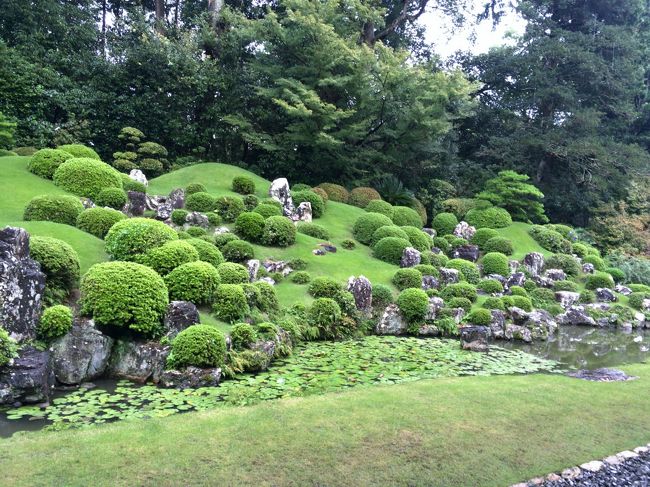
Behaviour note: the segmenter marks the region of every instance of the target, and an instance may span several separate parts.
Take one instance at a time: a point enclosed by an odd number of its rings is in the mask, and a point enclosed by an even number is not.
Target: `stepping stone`
[[[597,472],[602,469],[604,465],[602,461],[593,460],[595,461],[588,462],[581,465],[580,466],[581,469],[591,472]]]

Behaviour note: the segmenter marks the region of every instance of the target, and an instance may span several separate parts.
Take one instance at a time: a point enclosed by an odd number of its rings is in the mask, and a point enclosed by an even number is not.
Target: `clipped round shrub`
[[[512,296],[503,296],[502,300],[506,308],[516,307],[528,312],[532,311],[532,302],[530,298],[523,296],[514,295]]]
[[[334,335],[336,326],[342,316],[341,308],[337,302],[332,298],[316,298],[309,309],[307,317],[310,324],[317,327],[322,337],[326,337]]]
[[[498,281],[494,279],[483,279],[479,281],[477,288],[489,294],[493,294],[502,293],[504,289],[502,284]]]
[[[153,269],[137,263],[129,262],[106,262],[93,265],[81,280],[81,313],[92,317],[98,326],[113,329],[129,330],[147,336],[154,336],[161,331],[161,321],[168,306],[168,291],[164,280]]]
[[[579,289],[578,284],[572,281],[566,280],[560,280],[553,283],[552,288],[555,291],[562,291],[577,292]]]
[[[234,240],[239,240],[239,238],[234,234],[230,232],[226,232],[221,234],[214,236],[214,244],[218,249],[222,251],[226,244]]]
[[[588,245],[585,244],[580,242],[577,242],[572,244],[572,252],[577,256],[580,258],[583,258],[589,255],[589,249]]]
[[[538,286],[537,285],[534,281],[529,279],[530,280],[526,280],[523,284],[524,289],[529,292],[535,289],[537,289]]]
[[[313,223],[306,223],[302,222],[297,224],[297,232],[303,234],[319,239],[324,240],[328,240],[330,236],[329,231],[324,227],[320,225]]]
[[[624,272],[621,269],[613,267],[609,267],[605,269],[605,272],[611,275],[615,283],[619,283],[624,281],[626,277]]]
[[[121,210],[127,202],[127,196],[123,189],[119,188],[108,188],[101,190],[95,201],[95,205],[102,207],[107,207],[112,208],[117,210]]]
[[[326,276],[320,276],[313,279],[308,288],[308,293],[315,298],[334,298],[340,294],[343,290],[342,286],[336,279]]]
[[[401,227],[407,226],[414,227],[419,229],[422,228],[422,220],[418,212],[413,209],[409,207],[403,206],[394,206],[393,209],[393,214],[392,219],[393,223]]]
[[[220,250],[215,247],[214,245],[204,240],[196,238],[189,238],[191,239],[184,240],[193,247],[197,251],[199,260],[209,263],[216,267],[224,262],[225,259]]]
[[[308,272],[304,271],[296,271],[298,272],[294,272],[291,276],[291,281],[296,284],[306,284],[310,282],[311,278],[310,274]]]
[[[328,195],[328,199],[337,202],[348,203],[349,199],[349,193],[346,188],[340,185],[332,183],[321,183],[318,187],[325,191]]]
[[[473,325],[482,326],[489,326],[492,320],[491,312],[488,309],[480,308],[472,311],[468,314],[465,320]]]
[[[244,292],[246,296],[249,307],[251,310],[256,307],[260,297],[260,293],[257,287],[250,283],[246,283],[241,285]]]
[[[572,251],[572,245],[570,241],[566,239],[558,232],[549,229],[539,225],[534,225],[529,229],[529,234],[545,249],[555,253],[570,254]]]
[[[530,297],[532,302],[535,307],[539,308],[553,304],[556,302],[555,297],[555,293],[552,289],[544,288],[536,288],[530,292]]]
[[[189,366],[201,367],[203,368],[224,366],[226,357],[226,342],[224,334],[214,326],[197,324],[188,327],[177,335],[172,342],[172,346],[170,354],[167,360],[168,365],[174,368],[181,368]]]
[[[237,218],[235,222],[235,231],[240,237],[252,242],[261,242],[264,233],[265,219],[261,214],[254,212],[242,212]]]
[[[81,144],[66,144],[64,145],[57,146],[57,149],[64,151],[70,154],[76,158],[88,158],[96,160],[100,160],[101,159],[95,150],[91,148]]]
[[[101,191],[107,188],[116,188],[122,190],[122,178],[119,172],[109,165],[95,159],[83,158],[72,158],[64,162],[56,169],[53,178],[55,184],[65,190],[78,196],[88,197],[93,200],[97,198]]]
[[[250,243],[243,240],[233,240],[225,245],[222,250],[223,255],[226,260],[232,262],[242,263],[254,258],[255,255],[253,247]]]
[[[488,240],[484,245],[482,250],[489,253],[492,252],[497,252],[506,255],[511,255],[514,251],[512,242],[508,239],[501,237],[495,237]]]
[[[85,209],[77,197],[66,195],[43,195],[32,198],[25,208],[23,216],[23,219],[27,221],[48,221],[75,226],[79,214]]]
[[[477,229],[474,235],[471,239],[471,242],[479,247],[479,249],[483,250],[486,243],[491,239],[499,237],[499,233],[494,229],[485,227],[483,228]]]
[[[216,198],[210,194],[206,192],[196,192],[188,195],[186,199],[185,206],[187,210],[206,213],[215,210],[216,206]]]
[[[370,201],[377,200],[381,200],[381,196],[375,189],[368,187],[359,187],[354,189],[350,193],[349,200],[349,204],[356,206],[360,208],[366,208]]]
[[[134,161],[120,158],[113,161],[112,166],[119,171],[123,173],[128,173],[132,170],[139,168]],[[117,152],[113,155],[120,154],[125,154]]]
[[[428,256],[431,265],[437,268],[443,267],[448,263],[449,259],[447,256],[441,253],[441,254],[430,253]]]
[[[305,260],[301,258],[297,258],[289,261],[289,265],[292,269],[297,270],[304,270],[308,267],[308,262]]]
[[[508,257],[502,253],[496,252],[490,252],[485,255],[482,260],[483,272],[486,275],[492,274],[496,274],[504,276],[508,276],[510,273],[509,265],[508,261]]]
[[[216,199],[216,211],[224,221],[230,223],[235,222],[238,216],[245,211],[243,200],[239,197],[223,196]]]
[[[414,268],[404,268],[398,270],[393,276],[391,281],[395,286],[399,290],[403,290],[409,288],[421,288],[422,282],[422,273],[418,270]]]
[[[411,246],[415,248],[421,252],[429,251],[433,244],[432,238],[427,234],[418,228],[413,226],[402,226],[401,229],[406,233],[411,244]]]
[[[258,206],[259,202],[259,198],[253,194],[248,194],[242,198],[243,203],[246,211],[251,211],[256,207]]]
[[[0,366],[6,365],[17,355],[18,347],[16,341],[11,338],[6,330],[0,326]]]
[[[424,276],[432,276],[438,278],[440,277],[440,273],[438,269],[435,267],[431,265],[427,264],[419,264],[414,267],[414,269],[416,269]]]
[[[263,202],[256,206],[252,211],[259,214],[265,219],[273,216],[282,216],[282,210],[276,206],[268,203]]]
[[[438,235],[452,234],[455,228],[459,224],[457,217],[452,213],[443,212],[438,214],[433,218],[432,222],[432,226],[436,231]]]
[[[128,193],[130,191],[143,193],[147,193],[147,188],[143,183],[136,181],[132,179],[126,174],[121,174],[123,190]]]
[[[218,265],[217,269],[221,278],[221,282],[228,284],[241,284],[249,282],[249,276],[247,268],[240,264],[231,262],[225,262]]]
[[[447,308],[461,308],[467,312],[471,310],[472,306],[472,302],[468,299],[463,297],[453,297],[446,300],[446,304]]]
[[[178,266],[163,278],[168,288],[170,300],[177,300],[190,301],[197,305],[208,304],[212,302],[214,294],[221,282],[221,278],[219,273],[213,265],[206,262],[198,261],[193,261]]]
[[[386,226],[392,226],[393,224],[392,220],[385,215],[377,213],[367,213],[360,216],[356,221],[353,228],[353,235],[358,241],[367,245],[372,241],[372,237],[375,231],[381,227]]]
[[[511,286],[509,289],[509,293],[512,295],[522,296],[527,297],[529,297],[528,293],[523,287],[517,286]]]
[[[588,263],[592,264],[597,271],[604,271],[605,269],[605,264],[604,260],[600,257],[595,255],[587,255],[583,260],[583,264]]]
[[[72,154],[59,149],[52,149],[46,148],[38,151],[33,155],[27,167],[29,171],[38,176],[48,179],[52,179],[55,171],[63,162],[74,157]]]
[[[35,154],[38,150],[38,149],[32,146],[22,146],[18,147],[15,147],[11,150],[15,153],[20,156],[31,156]]]
[[[230,284],[226,283],[218,286],[215,293],[212,308],[213,313],[217,318],[230,323],[244,319],[250,312],[247,297],[241,285],[235,284]]]
[[[199,260],[199,256],[196,250],[191,244],[184,240],[175,240],[164,243],[162,246],[151,249],[139,259],[139,262],[152,268],[159,274],[164,276],[181,265]]]
[[[32,236],[30,239],[30,257],[40,263],[42,272],[46,275],[46,295],[59,290],[63,291],[66,296],[70,290],[75,288],[78,282],[80,274],[80,263],[78,254],[70,245],[63,241],[52,237]]]
[[[295,243],[296,235],[296,228],[292,221],[285,217],[281,216],[272,216],[266,219],[264,229],[263,240],[266,245],[285,247]]]
[[[186,218],[189,213],[189,212],[183,209],[174,209],[171,215],[171,219],[174,224],[179,226],[183,226],[186,222]]]
[[[347,250],[352,250],[356,248],[356,243],[354,240],[350,239],[345,239],[341,241],[341,247]]]
[[[162,174],[164,167],[162,161],[157,159],[149,158],[143,158],[139,163],[139,167],[141,170],[147,177],[152,178]]]
[[[629,295],[629,303],[630,307],[641,310],[643,306],[643,301],[650,298],[650,292],[634,292]]]
[[[386,226],[382,226],[378,228],[374,231],[372,235],[369,243],[370,247],[374,247],[380,240],[386,237],[394,237],[403,239],[408,241],[409,237],[407,233],[401,228],[395,225],[388,225]]]
[[[465,221],[478,229],[481,228],[504,228],[512,224],[512,219],[507,210],[497,207],[488,207],[490,208],[481,209],[475,208],[468,211],[464,217]]]
[[[650,293],[650,286],[642,284],[634,283],[632,283],[627,286],[628,287],[634,292],[644,292]]]
[[[79,214],[76,221],[76,226],[81,230],[103,239],[112,226],[119,221],[126,219],[126,215],[121,212],[111,208],[106,208],[96,207],[86,209]]]
[[[321,197],[325,203],[327,203],[329,199],[328,195],[322,188],[318,187],[313,187],[315,188],[304,188],[312,191]],[[297,186],[295,189],[296,191],[300,191],[301,189],[300,190]]]
[[[595,272],[594,274],[588,275],[585,281],[585,288],[590,290],[594,290],[598,288],[606,288],[610,289],[614,288],[614,281],[610,275],[604,272]]]
[[[381,308],[393,302],[393,293],[390,287],[382,284],[374,284],[372,287],[372,302],[373,306]]]
[[[449,242],[443,237],[434,237],[433,240],[433,247],[436,248],[440,249],[441,252],[446,253],[450,251],[451,250],[451,246]],[[443,255],[445,254],[441,254],[439,255]]]
[[[236,176],[232,181],[232,190],[237,193],[245,195],[249,195],[255,193],[255,182],[251,178],[244,176]]]
[[[222,220],[221,216],[218,213],[214,212],[209,212],[205,215],[207,216],[209,225],[215,227],[221,224]]]
[[[373,213],[377,213],[382,214],[392,219],[393,214],[394,210],[392,205],[386,201],[380,200],[372,200],[367,204],[365,208],[366,212]]]
[[[186,186],[185,191],[186,196],[192,195],[192,194],[201,192],[203,193],[207,193],[207,189],[203,184],[199,183],[190,183],[190,184]]]
[[[505,306],[502,299],[498,297],[490,297],[486,298],[482,305],[483,308],[490,310],[495,309],[505,311]]]
[[[401,238],[393,237],[385,237],[378,242],[373,248],[373,255],[377,258],[385,262],[397,265],[400,263],[404,250],[411,245],[409,241]]]
[[[410,323],[415,323],[423,320],[428,309],[429,297],[423,289],[409,288],[402,291],[397,298],[397,305],[407,321]]]
[[[411,201],[411,208],[415,210],[418,214],[420,218],[420,224],[421,226],[425,225],[428,220],[428,216],[426,208],[421,201],[414,197]]]
[[[134,260],[138,255],[147,253],[151,249],[158,247],[170,241],[178,239],[177,233],[172,229],[160,221],[144,218],[131,218],[119,221],[110,228],[105,238],[107,253],[112,256],[114,260]]]
[[[207,235],[207,231],[204,228],[196,226],[192,226],[188,228],[187,227],[186,232],[187,234],[194,238],[199,238],[203,237]]]
[[[457,248],[468,244],[467,240],[460,237],[453,236],[449,236],[450,238],[448,240],[452,249],[456,249]]]
[[[254,327],[247,323],[237,323],[231,328],[230,335],[233,347],[238,350],[242,350],[249,347],[253,343],[256,341],[258,336]]]
[[[579,262],[571,255],[558,253],[547,258],[544,265],[545,269],[560,269],[570,276],[576,276],[580,274],[582,269]]]
[[[452,259],[447,262],[446,267],[458,270],[461,274],[461,277],[471,284],[477,284],[480,279],[480,273],[477,266],[473,263],[469,261],[462,259]]]
[[[297,183],[292,186],[292,191],[299,191],[312,190],[312,188],[310,185],[303,183]]]
[[[441,293],[441,297],[446,301],[453,298],[466,298],[471,302],[475,302],[477,298],[477,294],[476,287],[473,285],[468,283],[464,283],[460,283],[450,284],[443,289]]]
[[[580,303],[582,303],[587,304],[596,302],[596,295],[594,291],[585,289],[580,294]]]
[[[56,305],[45,309],[40,319],[37,331],[38,336],[44,339],[49,340],[57,338],[66,334],[71,329],[73,322],[73,315],[72,311],[69,307],[62,305]]]
[[[277,311],[279,308],[279,304],[277,296],[275,289],[270,283],[259,281],[254,283],[260,292],[260,297],[259,297],[257,305],[260,310],[264,312]]]
[[[313,218],[320,218],[324,214],[325,208],[325,203],[322,197],[310,190],[308,191],[298,191],[292,193],[292,198],[295,206],[297,207],[300,203],[307,202],[311,204]]]

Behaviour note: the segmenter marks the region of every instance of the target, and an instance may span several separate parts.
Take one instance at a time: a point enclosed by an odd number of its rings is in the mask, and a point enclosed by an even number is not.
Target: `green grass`
[[[509,258],[520,260],[527,254],[531,252],[538,252],[547,257],[553,254],[543,248],[527,233],[531,226],[532,225],[520,222],[514,222],[513,224],[505,228],[497,229],[497,231],[501,236],[511,240],[514,248],[514,254]]]
[[[650,365],[627,366],[627,372],[641,376],[640,380],[624,383],[593,383],[552,375],[471,377],[430,380],[390,386],[371,386],[337,394],[274,401],[245,408],[227,408],[160,419],[128,421],[75,431],[28,433],[1,442],[0,465],[5,485],[112,485],[353,485],[504,486],[650,442]]]

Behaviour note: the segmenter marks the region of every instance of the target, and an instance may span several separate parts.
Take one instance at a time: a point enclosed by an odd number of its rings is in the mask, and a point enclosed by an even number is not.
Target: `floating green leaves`
[[[139,386],[126,381],[119,381],[114,387],[77,390],[54,399],[51,405],[43,409],[31,406],[8,410],[6,419],[23,419],[47,421],[48,428],[55,429],[101,423],[123,419],[163,417],[185,411],[210,409],[231,404],[242,405],[284,397],[326,393],[364,385],[397,383],[427,378],[473,375],[522,374],[540,372],[559,372],[558,364],[517,350],[506,350],[494,347],[486,354],[461,350],[456,340],[421,339],[402,337],[382,337],[370,336],[362,339],[339,342],[313,342],[295,348],[293,355],[274,362],[270,370],[256,375],[243,375],[215,387],[183,390],[162,389],[152,385]]]

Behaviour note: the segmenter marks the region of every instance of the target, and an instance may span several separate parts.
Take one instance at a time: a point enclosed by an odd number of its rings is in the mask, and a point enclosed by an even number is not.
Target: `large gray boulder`
[[[148,186],[148,182],[146,177],[145,175],[141,170],[137,169],[132,169],[129,174],[129,178],[144,185],[145,187]]]
[[[568,309],[572,306],[579,301],[580,297],[579,293],[567,291],[557,291],[555,294],[555,298],[560,304],[564,309]]]
[[[28,345],[20,350],[18,356],[7,366],[0,368],[0,405],[13,405],[48,402],[51,396],[55,380],[52,368],[50,351],[40,351]]]
[[[595,292],[598,302],[614,302],[618,300],[618,299],[614,292],[607,288],[597,288]]]
[[[595,271],[595,267],[593,264],[589,263],[585,263],[582,265],[582,269],[583,273],[593,274]]]
[[[210,227],[209,219],[206,215],[200,212],[191,212],[187,214],[185,219],[187,227],[191,226],[195,226],[207,229]]]
[[[408,327],[408,323],[402,314],[398,306],[394,304],[390,304],[385,309],[380,319],[375,328],[375,333],[379,335],[400,335],[406,333]]]
[[[509,276],[504,284],[504,290],[508,290],[514,286],[522,287],[526,280],[525,274],[522,272],[516,272]]]
[[[368,314],[372,312],[372,283],[364,276],[362,275],[358,277],[351,276],[348,280],[347,287],[347,291],[351,292],[354,297],[357,309],[363,313]]]
[[[171,191],[167,199],[167,203],[171,205],[172,209],[182,209],[185,205],[185,192],[183,188],[178,188]]]
[[[312,222],[313,216],[312,206],[310,202],[303,202],[295,209],[295,213],[291,214],[290,216],[293,221],[297,222],[299,221],[308,223]]]
[[[413,267],[420,264],[421,260],[421,253],[416,249],[412,247],[406,247],[403,252],[400,262],[400,268],[408,268]]]
[[[449,284],[456,283],[460,281],[460,273],[457,269],[447,268],[442,267],[439,269],[440,273],[441,282],[445,284]]]
[[[165,368],[167,356],[169,355],[170,347],[162,345],[156,342],[141,342],[118,340],[114,345],[108,368],[108,375],[113,378],[130,380],[136,382],[144,383],[151,379],[154,383],[158,382]]]
[[[170,203],[160,203],[156,209],[156,219],[163,221],[168,221],[171,217],[171,215],[174,209]]]
[[[196,367],[188,367],[181,370],[170,370],[163,372],[158,383],[161,387],[170,388],[182,389],[206,387],[213,387],[218,385],[221,379],[222,373],[221,368],[209,368],[205,369]]]
[[[425,321],[432,321],[436,319],[438,315],[440,310],[444,307],[444,302],[442,298],[434,296],[435,297],[429,297],[428,303],[428,307],[427,311],[425,315]]]
[[[53,362],[53,371],[58,382],[67,385],[73,385],[92,380],[103,375],[106,369],[111,352],[114,340],[96,329],[92,320],[82,320],[74,324],[69,333],[55,341],[51,347]]]
[[[544,340],[548,339],[548,336],[554,334],[558,327],[557,323],[552,315],[544,309],[538,309],[528,313],[528,319],[522,324],[531,331],[531,338],[534,340]]]
[[[500,339],[504,338],[505,329],[506,325],[506,315],[504,311],[500,310],[491,310],[491,316],[490,329],[492,336],[496,339]]]
[[[627,296],[632,293],[632,290],[628,287],[624,286],[620,284],[617,284],[615,287],[615,291],[625,296]]]
[[[247,266],[249,277],[249,282],[254,282],[257,280],[257,276],[261,265],[260,261],[257,259],[251,259],[247,261]]]
[[[485,352],[489,351],[488,340],[490,332],[488,327],[484,326],[466,326],[461,328],[460,329],[460,336],[461,348],[465,350],[469,350],[477,352]]]
[[[188,301],[172,301],[168,306],[164,319],[165,336],[172,339],[179,333],[190,326],[194,324],[200,323],[200,316],[196,305]]]
[[[468,245],[463,245],[453,250],[452,255],[453,258],[458,258],[474,262],[478,260],[480,254],[479,247],[476,245],[466,244]]]
[[[42,306],[42,299],[45,288],[45,274],[41,272],[40,264],[29,257],[29,235],[23,228],[6,227],[0,231],[0,323],[13,338],[18,341],[29,340],[35,338],[37,325],[40,317]]]
[[[562,325],[571,325],[594,326],[598,326],[595,320],[587,314],[583,308],[574,306],[572,307],[564,313],[561,314],[556,317],[558,323]]]
[[[566,280],[567,277],[565,272],[561,269],[547,269],[544,274],[544,278],[545,277],[553,281],[557,281]]]
[[[533,276],[539,276],[541,273],[544,266],[545,260],[543,254],[537,252],[533,252],[525,255],[522,262],[524,268]]]
[[[470,225],[464,221],[460,221],[456,226],[453,232],[454,235],[469,241],[473,237],[476,232],[476,228]]]
[[[504,338],[508,340],[517,340],[522,341],[526,343],[532,343],[532,335],[531,330],[523,326],[515,325],[516,324],[511,324],[506,326]]]
[[[434,289],[438,289],[440,286],[438,279],[433,276],[427,275],[423,275],[421,283],[421,288],[424,290]]]
[[[269,196],[282,204],[283,212],[285,216],[292,216],[295,212],[295,207],[292,198],[288,181],[286,178],[278,178],[273,181],[269,190]]]
[[[129,216],[134,217],[138,217],[143,215],[146,208],[146,204],[147,200],[145,193],[134,191],[127,191],[128,201],[124,208],[124,212]]]

